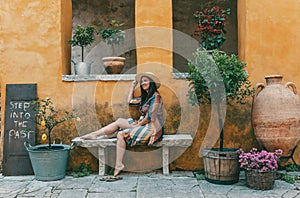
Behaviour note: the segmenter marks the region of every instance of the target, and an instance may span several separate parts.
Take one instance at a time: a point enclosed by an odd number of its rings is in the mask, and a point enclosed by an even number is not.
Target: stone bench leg
[[[98,151],[99,167],[99,176],[101,176],[105,175],[106,171],[106,159],[105,152],[105,148],[101,147],[98,147]]]
[[[169,175],[169,147],[165,146],[163,146],[162,149],[162,157],[163,173],[165,175]]]

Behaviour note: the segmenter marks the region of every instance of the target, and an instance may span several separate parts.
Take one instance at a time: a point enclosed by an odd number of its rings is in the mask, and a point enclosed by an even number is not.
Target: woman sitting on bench
[[[85,139],[97,139],[97,136],[110,135],[116,132],[117,130],[122,129],[117,135],[116,156],[116,163],[115,165],[114,176],[117,176],[124,167],[123,160],[124,152],[125,154],[126,145],[134,146],[136,144],[143,144],[150,145],[161,139],[164,132],[163,125],[164,124],[163,107],[162,99],[157,89],[160,87],[160,81],[153,73],[149,72],[144,72],[136,75],[135,79],[132,83],[128,98],[128,103],[131,103],[134,99],[133,93],[136,86],[138,82],[140,83],[141,95],[140,110],[141,114],[140,118],[136,121],[131,118],[126,119],[124,118],[119,118],[114,122],[98,130],[85,135],[80,138]]]

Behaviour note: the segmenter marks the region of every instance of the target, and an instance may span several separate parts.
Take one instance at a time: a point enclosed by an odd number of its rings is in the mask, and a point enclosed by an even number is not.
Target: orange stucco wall
[[[71,35],[71,2],[52,0],[50,1],[25,0],[21,1],[1,1],[0,8],[0,21],[1,25],[0,32],[0,60],[0,65],[1,69],[0,74],[2,79],[1,83],[2,103],[5,104],[5,89],[7,84],[38,83],[38,95],[40,98],[50,96],[58,106],[64,104],[65,108],[70,109],[71,102],[72,83],[63,83],[61,79],[62,74],[67,72],[66,65],[69,61],[69,57],[70,50],[65,44]],[[4,115],[5,109],[3,104],[1,114]],[[3,131],[0,138],[3,140]],[[4,143],[1,141],[1,150]],[[4,119],[2,119],[2,127],[4,124]],[[65,19],[69,19],[68,23]]]
[[[114,81],[66,82],[62,81],[62,74],[69,74],[70,68],[70,48],[66,43],[71,37],[71,30],[72,8],[71,1],[49,0],[45,1],[35,0],[22,0],[18,1],[2,0],[0,6],[0,56],[1,102],[5,105],[5,85],[11,83],[38,83],[38,96],[42,98],[48,96],[52,98],[58,109],[69,110],[75,106],[80,113],[82,122],[63,125],[57,129],[65,131],[64,140],[66,144],[81,132],[92,131],[120,116],[127,116],[128,107],[123,106],[130,81],[112,82]],[[203,168],[202,160],[199,156],[199,151],[208,130],[214,130],[207,125],[210,121],[210,108],[205,106],[200,108],[201,114],[193,114],[196,108],[187,104],[186,92],[188,88],[188,82],[183,79],[172,79],[172,72],[172,1],[146,0],[148,1],[136,1],[135,16],[138,72],[149,71],[155,72],[163,82],[160,91],[163,96],[166,108],[167,116],[166,126],[168,133],[174,133],[178,130],[182,133],[191,133],[194,138],[192,146],[179,158],[172,162],[171,169],[182,169],[191,170]],[[288,4],[281,0],[238,0],[239,36],[239,55],[247,64],[252,84],[263,81],[266,74],[282,74],[286,80],[295,82],[300,87],[299,56],[299,21],[297,17],[300,2],[296,0],[289,0]],[[225,123],[225,146],[249,148],[256,144],[251,130],[250,115],[251,106],[248,104],[242,108],[238,106],[229,108]],[[71,167],[77,166],[78,162],[87,160],[93,164],[93,168],[97,170],[97,161],[84,149],[77,148],[71,154]],[[0,158],[2,158],[3,136],[2,131],[0,145]],[[171,154],[175,155],[181,151],[174,150]],[[3,104],[1,112],[4,116],[5,109]],[[4,129],[4,118],[1,124]],[[147,159],[142,159],[138,162],[147,161]],[[196,125],[197,129],[193,130]]]
[[[294,82],[299,91],[300,84],[300,47],[300,24],[299,17],[300,1],[296,0],[283,1],[279,0],[264,0],[258,1],[254,0],[238,0],[238,16],[239,44],[238,49],[240,59],[247,63],[247,69],[249,73],[249,78],[254,86],[255,85],[260,82],[266,83],[264,77],[268,75],[278,74],[283,75],[283,85],[287,82]],[[294,162],[299,164],[300,154],[300,150],[296,149],[293,155]],[[290,159],[282,164],[294,163]],[[299,144],[296,148],[299,148]]]
[[[300,88],[300,47],[300,25],[299,16],[300,2],[297,0],[281,1],[283,0],[238,0],[239,38],[239,57],[246,62],[248,66],[247,68],[249,72],[252,83],[255,84],[258,82],[265,82],[264,76],[272,74],[280,74],[284,77],[283,81],[292,81]]]

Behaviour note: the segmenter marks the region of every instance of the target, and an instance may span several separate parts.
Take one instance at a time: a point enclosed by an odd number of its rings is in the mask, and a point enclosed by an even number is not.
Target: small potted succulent
[[[108,74],[120,74],[124,66],[125,58],[123,57],[116,56],[115,51],[116,51],[115,46],[121,44],[123,44],[125,39],[125,32],[126,31],[122,30],[123,23],[120,23],[113,19],[110,23],[108,28],[103,27],[102,23],[101,26],[97,33],[97,34],[101,36],[102,40],[108,45],[111,46],[112,52],[112,56],[108,57],[103,57],[102,60],[104,62],[105,70],[106,70]]]
[[[239,158],[240,168],[245,169],[246,180],[246,184],[249,188],[259,190],[268,190],[273,189],[274,185],[275,175],[276,177],[276,171],[278,168],[278,162],[283,152],[281,149],[278,149],[273,152],[269,152],[265,150],[258,151],[258,148],[253,148],[248,152],[244,152],[241,148],[238,152],[239,154]]]
[[[75,71],[74,71],[76,75],[86,75],[90,74],[90,64],[85,62],[84,59],[85,58],[84,51],[85,47],[92,44],[94,42],[95,38],[95,27],[93,26],[88,26],[84,27],[80,26],[77,26],[73,35],[72,40],[69,41],[69,44],[74,47],[74,46],[78,46],[81,47],[81,62],[74,63],[76,62],[72,61],[74,65]]]
[[[61,179],[65,177],[66,168],[69,154],[69,150],[73,147],[62,143],[56,144],[55,141],[52,144],[51,133],[53,128],[60,124],[64,122],[69,121],[74,118],[79,119],[79,118],[76,114],[65,111],[64,116],[60,117],[61,114],[55,110],[52,102],[50,98],[46,98],[44,99],[39,99],[32,102],[35,106],[34,110],[36,111],[34,122],[39,126],[38,131],[47,131],[41,135],[42,142],[48,140],[48,143],[39,145],[33,146],[26,142],[24,144],[29,153],[29,155],[35,176],[37,180],[45,181]]]

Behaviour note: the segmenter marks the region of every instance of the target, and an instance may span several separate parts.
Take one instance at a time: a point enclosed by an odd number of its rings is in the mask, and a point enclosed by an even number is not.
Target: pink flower
[[[265,150],[263,150],[259,152],[257,148],[253,148],[247,153],[246,153],[241,149],[238,150],[239,158],[240,167],[247,170],[256,170],[259,172],[264,172],[274,170],[278,168],[278,163],[279,159],[282,154],[282,150],[280,149],[279,149],[274,152],[269,152]]]

